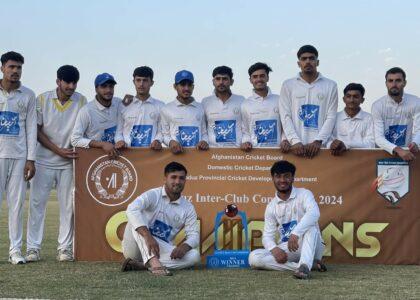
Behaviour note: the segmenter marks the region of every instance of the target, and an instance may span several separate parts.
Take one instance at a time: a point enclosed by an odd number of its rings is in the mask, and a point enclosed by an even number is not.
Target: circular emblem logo
[[[209,263],[209,265],[215,267],[219,266],[219,259],[215,257],[211,257],[213,258],[210,258]]]
[[[240,113],[240,109],[236,107],[236,109],[235,107],[233,111],[235,115],[238,115]]]
[[[320,93],[317,94],[318,99],[322,101],[322,99],[323,101],[325,97],[324,94]]]
[[[150,111],[149,117],[153,120],[155,120],[157,116],[156,112],[152,111],[151,113]]]
[[[274,107],[273,112],[274,110],[274,113],[278,114],[279,112],[279,108],[278,107]]]
[[[102,205],[109,206],[115,206],[120,205],[128,201],[133,195],[137,187],[138,176],[136,171],[131,162],[121,155],[118,160],[110,159],[105,155],[95,160],[90,166],[86,175],[86,185],[90,195],[97,202]]]

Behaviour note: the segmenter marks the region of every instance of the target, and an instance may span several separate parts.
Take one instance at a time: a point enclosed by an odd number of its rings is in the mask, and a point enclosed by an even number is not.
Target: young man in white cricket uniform
[[[293,186],[294,177],[296,169],[294,165],[287,161],[279,161],[274,163],[271,169],[271,173],[276,192],[275,196],[271,202],[267,205],[264,220],[264,228],[262,240],[264,249],[258,249],[251,252],[249,258],[249,263],[252,268],[272,270],[290,270],[295,271],[294,276],[300,279],[305,279],[309,278],[311,267],[321,272],[326,271],[326,267],[321,261],[324,249],[324,245],[322,239],[318,223],[320,212],[317,204],[311,191],[303,188],[297,188]],[[279,241],[276,241],[276,235],[279,235]]]
[[[29,213],[27,227],[27,253],[25,258],[27,262],[35,262],[41,259],[40,252],[43,236],[47,200],[54,185],[57,191],[57,199],[59,203],[60,220],[58,240],[58,253],[57,260],[62,261],[73,261],[73,190],[74,186],[73,177],[73,159],[77,157],[70,144],[70,136],[73,129],[78,112],[87,102],[85,97],[75,91],[80,77],[79,72],[74,66],[64,65],[57,70],[57,88],[39,95],[37,99],[38,143],[36,156],[36,174],[31,182]]]
[[[371,114],[362,110],[360,106],[364,101],[365,88],[361,84],[351,83],[344,88],[344,93],[343,100],[345,104],[344,110],[337,113],[336,123],[333,132],[332,136],[327,146],[329,147],[332,155],[339,155],[352,148],[375,148],[373,128],[373,120]]]
[[[271,91],[267,84],[269,80],[269,74],[272,70],[267,64],[258,62],[253,65],[248,69],[249,79],[253,86],[252,95],[243,102],[241,106],[242,126],[242,138],[241,149],[245,151],[250,151],[254,148],[273,147],[279,147],[281,142],[281,133],[282,129],[280,119],[278,102],[279,96],[271,93]]]
[[[100,148],[113,159],[119,155],[118,149],[115,145],[115,136],[118,120],[118,112],[121,99],[114,97],[114,87],[116,82],[112,75],[106,73],[102,73],[97,76],[95,80],[95,86],[96,94],[95,99],[83,107],[78,114],[71,137],[71,143],[74,147],[89,148]]]
[[[33,91],[23,86],[20,81],[24,59],[21,54],[12,51],[6,53],[1,56],[1,70],[3,77],[0,82],[0,208],[4,194],[9,208],[8,219],[10,245],[9,250],[9,262],[13,264],[24,264],[25,260],[21,253],[23,227],[22,212],[25,199],[27,181],[28,181],[35,175],[35,164],[37,131],[36,118],[36,99]]]
[[[319,63],[317,49],[310,45],[305,45],[300,48],[297,53],[298,61],[298,65],[302,71],[295,77],[287,80],[282,85],[279,104],[282,123],[287,140],[290,143],[292,152],[296,155],[311,158],[318,154],[321,147],[326,145],[331,136],[335,124],[338,102],[337,84],[333,81],[321,75],[317,70]]]
[[[161,110],[162,131],[164,142],[170,149],[173,154],[183,153],[185,147],[194,147],[200,150],[206,150],[209,148],[208,141],[208,137],[204,111],[201,103],[196,102],[192,95],[194,87],[194,78],[192,72],[183,70],[176,73],[175,78],[174,88],[177,92],[177,96],[175,100],[165,105]]]
[[[133,80],[136,90],[136,97],[126,96],[122,102],[118,116],[118,122],[115,140],[117,148],[129,147],[148,147],[154,150],[162,150],[162,137],[160,115],[160,109],[164,106],[163,102],[150,96],[150,89],[153,85],[153,71],[150,67],[144,66],[135,69],[133,73]]]
[[[181,269],[190,267],[200,262],[200,254],[195,248],[199,246],[199,235],[197,217],[194,206],[181,195],[186,182],[187,170],[183,165],[176,162],[171,162],[164,168],[164,186],[149,190],[142,194],[129,205],[126,212],[128,219],[122,243],[123,253],[126,259],[123,264],[122,271],[137,270],[147,267],[152,274],[164,276],[171,275],[170,269]],[[186,240],[178,246],[173,246],[173,240],[183,227],[185,231]]]
[[[231,87],[234,81],[232,69],[226,66],[219,66],[214,69],[212,74],[213,78],[214,94],[205,98],[201,102],[205,111],[210,147],[216,147],[220,148],[225,147],[235,147],[239,148],[241,143],[242,137],[241,126],[242,128],[242,120],[240,110],[241,105],[245,98],[241,96],[231,93]]]
[[[416,96],[405,93],[404,89],[406,85],[406,74],[401,68],[395,67],[387,71],[385,76],[388,95],[384,96],[373,103],[371,110],[374,122],[374,127],[375,141],[378,147],[382,148],[389,153],[398,156],[405,161],[410,161],[414,159],[419,151],[420,137],[420,99]],[[405,150],[403,147],[409,147]]]

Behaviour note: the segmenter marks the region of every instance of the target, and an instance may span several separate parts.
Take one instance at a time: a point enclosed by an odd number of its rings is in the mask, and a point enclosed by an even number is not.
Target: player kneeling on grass
[[[326,267],[322,264],[321,260],[324,249],[324,245],[321,236],[318,221],[320,214],[318,206],[311,191],[303,188],[297,188],[293,186],[294,177],[296,169],[294,165],[287,161],[278,161],[271,167],[271,173],[276,191],[275,197],[268,205],[265,212],[263,239],[264,249],[258,249],[251,252],[249,258],[249,263],[252,268],[274,270],[290,270],[295,271],[294,276],[299,279],[305,279],[309,278],[310,269],[313,268],[319,271],[326,271]],[[275,238],[277,231],[280,236],[280,241],[276,242]]]
[[[167,276],[173,274],[166,268],[175,269],[181,269],[191,267],[200,261],[200,253],[195,249],[199,244],[199,235],[197,217],[194,206],[181,195],[186,182],[187,170],[183,165],[176,162],[171,162],[164,168],[164,186],[148,190],[132,202],[127,209],[128,223],[125,230],[122,245],[125,260],[122,267],[122,271],[148,269],[153,275]],[[186,239],[182,244],[175,247],[172,243],[175,237],[183,227],[185,231]]]

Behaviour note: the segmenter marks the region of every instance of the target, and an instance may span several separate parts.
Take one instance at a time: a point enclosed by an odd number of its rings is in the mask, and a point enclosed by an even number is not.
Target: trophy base
[[[206,268],[210,269],[225,268],[249,268],[249,264],[248,259],[250,251],[246,250],[216,250],[213,255],[207,256],[206,261]]]

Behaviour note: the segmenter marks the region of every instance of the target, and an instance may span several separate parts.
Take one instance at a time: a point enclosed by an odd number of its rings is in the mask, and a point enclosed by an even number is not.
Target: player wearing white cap
[[[395,67],[387,71],[385,76],[388,95],[384,96],[373,103],[371,110],[374,122],[374,127],[375,141],[378,146],[391,154],[395,154],[405,161],[409,161],[413,160],[419,151],[420,137],[420,99],[416,96],[405,93],[404,89],[406,85],[406,74],[401,68]],[[408,149],[404,149],[401,147],[408,147]]]
[[[28,263],[41,260],[40,252],[43,236],[46,206],[51,190],[55,185],[57,192],[57,199],[59,203],[60,220],[58,240],[58,253],[57,260],[62,261],[73,261],[73,190],[74,186],[73,177],[73,159],[77,157],[70,144],[70,136],[73,129],[78,112],[87,102],[85,97],[75,91],[80,77],[78,70],[74,66],[64,65],[57,70],[57,88],[39,95],[37,99],[38,143],[36,156],[36,174],[31,182],[29,213],[27,227],[27,253],[25,258]]]
[[[311,158],[318,154],[321,146],[325,146],[330,138],[335,124],[338,102],[337,84],[333,81],[321,75],[317,70],[319,63],[317,49],[310,45],[304,45],[297,52],[298,62],[301,71],[296,77],[286,80],[283,84],[281,89],[279,102],[281,119],[285,135],[291,146],[291,149],[294,154]]]
[[[123,253],[126,259],[122,266],[122,271],[139,270],[147,267],[152,274],[164,276],[173,274],[166,268],[179,269],[191,267],[200,261],[200,254],[195,248],[199,246],[199,235],[197,217],[194,206],[181,195],[186,182],[187,170],[183,165],[176,162],[171,162],[164,168],[164,186],[148,190],[132,202],[127,209],[128,222],[126,226],[122,243]],[[186,240],[177,246],[173,245],[173,240],[183,227],[185,231]]]
[[[162,137],[160,115],[160,110],[165,104],[161,101],[153,98],[150,94],[150,89],[153,85],[153,70],[149,67],[143,66],[135,69],[133,73],[133,80],[136,90],[136,97],[128,95],[123,99],[118,116],[118,122],[115,140],[117,148],[128,147],[149,147],[154,150],[158,150],[162,149]]]
[[[371,114],[362,110],[360,106],[364,101],[365,88],[361,84],[351,83],[344,88],[344,95],[343,100],[345,104],[344,110],[337,113],[336,123],[330,140],[327,145],[331,151],[331,155],[339,155],[352,148],[375,148],[373,128],[373,120]]]
[[[281,133],[282,129],[280,119],[278,101],[278,95],[272,94],[270,89],[267,84],[269,80],[269,74],[272,70],[267,64],[258,62],[251,66],[248,70],[249,78],[253,88],[252,95],[243,102],[241,106],[242,126],[242,138],[241,149],[245,151],[249,151],[253,148],[268,147],[279,147],[281,142]]]
[[[192,95],[194,88],[194,78],[192,72],[183,70],[176,73],[175,78],[174,88],[177,92],[177,96],[175,100],[165,105],[161,110],[162,130],[164,142],[174,154],[180,153],[184,151],[184,147],[195,147],[200,150],[206,150],[209,148],[208,141],[208,137],[204,111],[201,103],[196,102]]]
[[[107,73],[103,73],[98,75],[95,80],[95,86],[96,94],[95,99],[83,107],[78,114],[71,137],[71,143],[74,147],[89,148],[100,148],[111,157],[117,157],[119,153],[117,147],[115,147],[115,136],[118,119],[118,112],[121,99],[114,97],[114,87],[116,82],[113,76]]]
[[[36,114],[36,99],[33,91],[23,86],[20,81],[24,59],[21,54],[12,51],[6,53],[1,56],[1,69],[3,76],[0,82],[0,208],[4,194],[7,201],[9,212],[9,217],[8,221],[10,246],[9,249],[9,261],[13,264],[24,264],[25,260],[21,253],[23,227],[22,212],[23,206],[25,199],[26,188],[27,182],[35,175],[35,167],[34,163],[35,159],[37,133]]]
[[[240,147],[242,136],[241,128],[242,124],[242,119],[240,111],[241,104],[244,101],[244,97],[232,93],[230,88],[234,82],[232,69],[226,66],[219,66],[214,69],[212,74],[213,78],[214,94],[205,98],[201,102],[205,111],[210,147]]]
[[[311,191],[303,188],[297,188],[293,186],[294,177],[296,169],[294,165],[287,161],[279,161],[274,163],[271,169],[271,173],[276,192],[275,196],[271,202],[267,205],[264,218],[264,228],[262,240],[264,249],[258,249],[251,252],[249,258],[249,263],[252,268],[274,270],[290,270],[295,271],[294,276],[300,279],[307,279],[310,273],[310,269],[313,268],[319,271],[326,271],[326,267],[321,261],[324,249],[324,245],[322,239],[318,223],[320,212],[317,204]],[[279,240],[275,240],[278,234]]]

